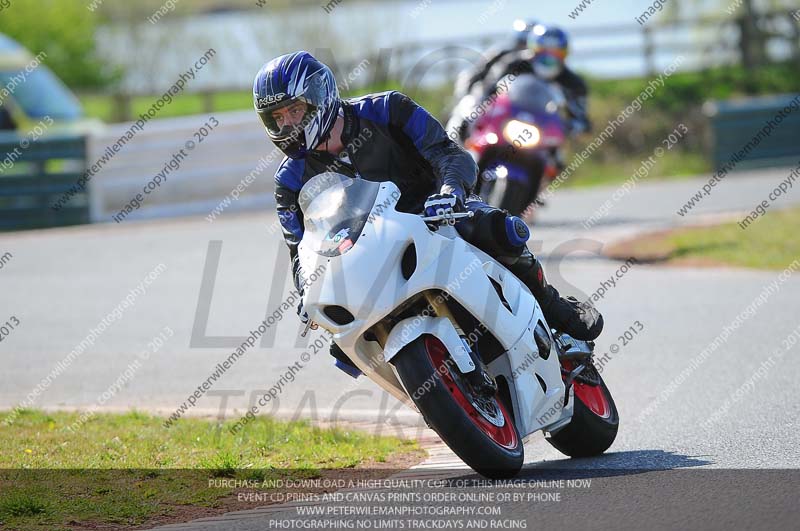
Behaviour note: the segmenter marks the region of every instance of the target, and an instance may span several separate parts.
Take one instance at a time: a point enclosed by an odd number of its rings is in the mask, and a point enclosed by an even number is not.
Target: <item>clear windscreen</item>
[[[304,217],[304,228],[303,243],[322,256],[331,257],[343,254],[354,246],[370,215],[380,188],[379,183],[349,177],[338,173],[329,172],[315,176],[304,185],[299,194],[299,205]]]
[[[562,97],[547,83],[530,74],[523,74],[509,83],[508,95],[512,104],[527,111],[537,113],[545,112],[549,114],[555,113],[561,104]]]

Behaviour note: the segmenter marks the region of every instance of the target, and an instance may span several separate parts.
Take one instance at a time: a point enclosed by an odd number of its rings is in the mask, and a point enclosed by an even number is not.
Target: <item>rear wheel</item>
[[[587,457],[599,455],[606,451],[615,440],[619,425],[619,415],[611,394],[601,376],[593,365],[589,365],[573,383],[574,395],[574,411],[571,423],[546,439],[550,444],[569,457]],[[573,370],[573,364],[565,361],[561,365],[568,371]]]
[[[489,478],[508,478],[517,474],[523,463],[523,444],[512,418],[499,396],[484,397],[475,392],[467,380],[461,375],[446,348],[437,338],[427,335],[418,338],[403,348],[393,360],[399,377],[414,402],[431,427],[463,461],[477,472]]]

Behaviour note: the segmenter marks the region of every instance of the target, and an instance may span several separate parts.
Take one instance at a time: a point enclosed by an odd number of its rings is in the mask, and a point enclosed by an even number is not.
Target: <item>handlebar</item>
[[[467,212],[446,212],[442,215],[430,216],[422,216],[422,220],[428,223],[437,223],[451,225],[455,225],[456,220],[466,218],[471,218],[474,216],[474,212],[469,211]]]

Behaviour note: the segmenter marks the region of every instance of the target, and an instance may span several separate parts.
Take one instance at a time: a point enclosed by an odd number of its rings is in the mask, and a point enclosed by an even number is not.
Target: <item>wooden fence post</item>
[[[655,46],[653,40],[652,29],[646,25],[642,27],[643,43],[643,55],[645,70],[648,76],[652,77],[656,75],[656,70],[654,54],[655,50]]]
[[[114,108],[112,111],[112,115],[117,123],[118,122],[129,121],[131,118],[131,95],[122,92],[113,94]]]

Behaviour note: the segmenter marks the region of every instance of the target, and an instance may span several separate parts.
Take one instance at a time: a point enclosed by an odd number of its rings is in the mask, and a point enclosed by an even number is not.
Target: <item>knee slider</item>
[[[483,251],[494,257],[519,257],[526,248],[525,244],[530,236],[530,232],[524,221],[516,216],[509,216],[505,211],[495,208],[475,209],[473,219],[456,226],[459,232],[463,238]]]
[[[508,243],[514,248],[524,246],[530,237],[530,231],[526,223],[522,219],[517,216],[507,216],[505,220],[505,230]]]
[[[493,237],[497,247],[503,255],[517,256],[521,254],[530,236],[530,232],[523,220],[516,216],[507,215],[505,211],[497,210],[492,217],[492,227]]]

